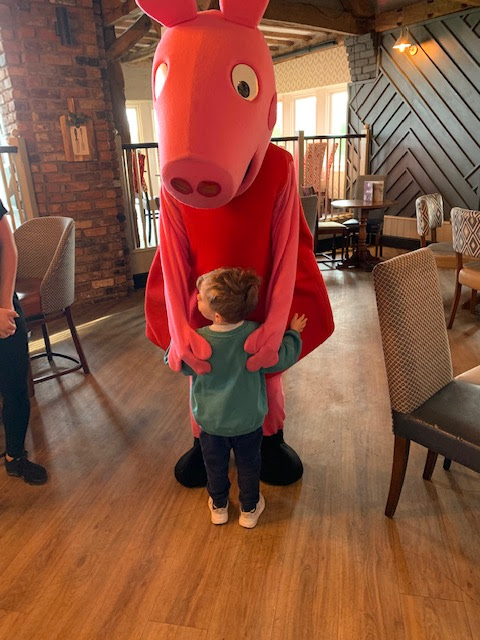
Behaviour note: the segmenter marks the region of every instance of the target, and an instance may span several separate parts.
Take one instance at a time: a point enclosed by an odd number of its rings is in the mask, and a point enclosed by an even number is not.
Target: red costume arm
[[[272,270],[268,286],[266,301],[266,316],[264,324],[249,336],[245,344],[245,351],[255,354],[247,360],[247,368],[252,371],[272,366],[278,362],[278,352],[288,320],[296,278],[298,249],[300,205],[293,162],[290,161],[285,188],[276,200],[273,212],[271,237],[272,247]],[[298,314],[304,311],[298,308]]]
[[[160,251],[163,273],[166,307],[171,343],[168,360],[169,367],[175,371],[181,371],[182,360],[198,374],[208,373],[211,368],[209,363],[205,362],[211,355],[211,348],[208,342],[191,328],[188,321],[189,295],[188,287],[191,269],[189,263],[189,243],[181,215],[172,198],[162,187],[161,196],[162,202],[160,220]]]

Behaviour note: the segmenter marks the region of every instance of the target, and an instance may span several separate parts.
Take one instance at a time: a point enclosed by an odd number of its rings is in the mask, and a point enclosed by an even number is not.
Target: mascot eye
[[[257,77],[253,69],[247,65],[243,64],[240,64],[235,66],[232,72],[232,82],[235,89],[242,98],[248,101],[252,101],[257,97],[259,90]]]
[[[163,63],[159,65],[156,71],[155,76],[154,89],[155,99],[158,98],[164,86],[167,74],[167,64]]]

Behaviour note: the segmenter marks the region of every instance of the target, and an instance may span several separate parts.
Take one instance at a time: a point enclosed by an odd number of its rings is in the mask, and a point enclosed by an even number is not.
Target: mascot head
[[[195,0],[137,0],[138,5],[147,14],[168,28],[156,49],[152,72],[153,96],[158,138],[160,167],[163,184],[173,197],[188,205],[198,208],[215,208],[224,205],[251,185],[261,167],[276,119],[276,96],[273,66],[267,45],[258,26],[269,0],[220,0],[220,11],[213,10],[198,13]]]

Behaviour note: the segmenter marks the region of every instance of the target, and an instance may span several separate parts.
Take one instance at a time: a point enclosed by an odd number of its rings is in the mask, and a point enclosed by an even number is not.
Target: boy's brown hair
[[[204,293],[212,309],[223,317],[226,322],[233,324],[245,319],[256,308],[261,280],[254,270],[235,267],[222,267],[202,275],[197,280],[196,285],[198,290],[204,283]]]

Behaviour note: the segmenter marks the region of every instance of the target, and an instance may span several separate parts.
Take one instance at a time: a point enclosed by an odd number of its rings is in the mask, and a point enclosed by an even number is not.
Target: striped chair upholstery
[[[480,288],[480,211],[470,210],[459,208],[453,208],[451,212],[453,247],[456,257],[456,264],[457,268],[455,293],[448,328],[452,328],[459,303],[462,285],[472,288],[470,304],[470,312],[474,314],[477,300],[477,292]]]
[[[389,390],[395,440],[391,484],[385,513],[389,518],[394,515],[404,480],[408,459],[410,441],[415,441],[429,449],[423,478],[431,479],[438,453],[480,472],[480,424],[478,420],[480,409],[480,386],[458,379],[453,379],[450,349],[446,330],[443,304],[436,263],[432,251],[427,247],[375,265],[373,273],[378,312]]]
[[[417,231],[420,237],[421,245],[423,247],[427,246],[427,236],[431,234],[431,243],[429,246],[433,253],[438,267],[443,268],[455,268],[455,253],[451,242],[437,242],[436,230],[442,226],[444,222],[444,207],[442,195],[438,193],[434,193],[421,196],[416,199],[416,207]]]

